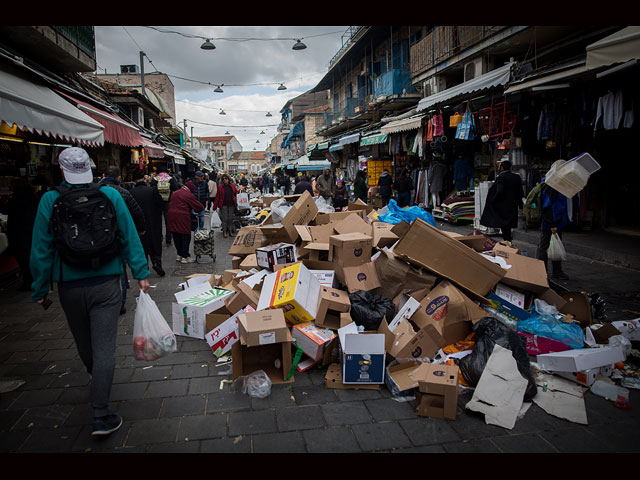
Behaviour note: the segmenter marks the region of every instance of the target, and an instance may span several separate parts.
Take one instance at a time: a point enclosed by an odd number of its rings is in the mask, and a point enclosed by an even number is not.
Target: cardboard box
[[[244,343],[249,347],[291,341],[291,334],[286,324],[284,313],[281,309],[272,309],[268,310],[243,312],[238,317],[238,332]]]
[[[585,371],[594,368],[608,366],[625,360],[624,354],[622,349],[613,347],[604,347],[600,348],[586,348],[570,350],[539,355],[536,357],[538,365],[544,370],[555,372],[576,372]]]
[[[554,372],[554,374],[573,381],[584,386],[589,387],[594,384],[598,376],[601,375],[606,377],[610,377],[612,372],[611,366],[605,366],[601,367],[596,367],[585,371],[579,372]]]
[[[420,329],[433,325],[441,338],[433,339],[446,342],[439,347],[442,347],[454,343],[467,337],[471,330],[472,324],[487,316],[485,311],[477,305],[451,282],[442,281],[420,302],[420,306],[411,319]]]
[[[608,344],[610,336],[620,335],[621,333],[614,325],[610,324],[603,324],[600,328],[596,328],[590,327],[594,338],[598,344]]]
[[[341,365],[338,363],[333,363],[328,366],[325,378],[325,384],[326,388],[335,389],[372,390],[378,390],[381,388],[381,384],[366,384],[362,383],[356,384],[343,384]]]
[[[458,377],[459,371],[457,366],[442,365],[434,364],[424,364],[427,366],[419,370],[420,375],[418,381],[418,387],[419,391],[416,397],[416,413],[420,416],[424,416],[432,418],[439,418],[455,420],[456,415],[458,392]]]
[[[486,307],[492,308],[499,312],[516,321],[521,321],[529,319],[531,315],[529,312],[517,306],[510,303],[502,298],[499,297],[495,294],[492,293],[488,295],[489,304]]]
[[[339,235],[334,235],[330,237],[329,261],[330,261],[341,267],[357,266],[371,261],[371,255],[373,243],[373,239],[371,236],[357,233],[351,233]]]
[[[385,368],[385,335],[374,333],[359,333],[355,322],[350,324],[338,330],[342,379],[344,384],[384,384]]]
[[[293,376],[288,380],[285,380],[291,370],[292,362],[292,341],[250,347],[244,344],[242,338],[232,345],[232,379],[234,380],[242,376],[246,376],[258,370],[263,370],[269,377],[273,384],[293,383],[295,380]]]
[[[203,339],[206,332],[206,314],[213,312],[224,306],[226,299],[233,295],[233,291],[220,288],[211,287],[210,283],[206,282],[176,293],[175,296],[177,303],[172,303],[172,329],[175,334],[196,338]]]
[[[254,289],[244,281],[240,281],[235,286],[236,290],[232,296],[225,301],[225,305],[229,311],[236,312],[250,305],[253,309],[257,309],[260,296],[260,292]]]
[[[354,214],[360,215],[363,220],[367,219],[366,218],[366,210],[357,210],[355,211],[347,211],[327,213],[318,213],[315,219],[315,225],[321,225],[329,223],[338,222],[348,217],[349,215]]]
[[[311,226],[305,225],[296,225],[295,227],[300,239],[303,243],[303,249],[308,244],[317,244],[326,245],[327,252],[329,248],[329,240],[332,235],[334,235],[334,223],[327,223],[327,224]]]
[[[359,215],[355,213],[353,213],[345,218],[333,224],[333,227],[336,233],[340,235],[351,233],[360,233],[364,235],[371,236],[372,234],[372,226]]]
[[[331,288],[335,288],[337,285],[336,275],[334,270],[316,270],[310,269],[311,273],[315,276],[323,287]]]
[[[334,332],[328,329],[319,327],[313,322],[308,322],[293,326],[291,331],[293,339],[297,341],[298,346],[302,349],[304,353],[316,362],[320,361],[323,357],[325,353],[325,349],[336,336]]]
[[[256,248],[267,244],[267,240],[258,226],[247,226],[241,228],[237,233],[227,254],[234,256],[245,256],[254,253]]]
[[[393,225],[383,222],[375,222],[371,224],[372,230],[373,246],[379,249],[392,246],[399,238],[396,234],[392,231]]]
[[[510,286],[537,293],[542,293],[549,288],[546,269],[543,261],[534,258],[521,255],[514,249],[497,243],[491,253],[504,259],[507,264],[511,266],[506,272],[501,281],[505,284]]]
[[[579,322],[582,328],[586,328],[592,324],[592,311],[589,296],[584,292],[561,292],[557,294],[566,302],[564,304],[558,305],[557,303],[553,303],[561,313],[571,315]]]
[[[415,267],[397,257],[393,252],[384,247],[376,256],[372,257],[381,283],[384,286],[373,292],[383,297],[394,299],[403,289],[412,290],[416,290],[426,288],[432,288],[437,280],[436,276]]]
[[[240,265],[243,260],[243,257],[239,256],[232,256],[232,260],[231,258],[232,264],[232,268],[235,269],[241,269]]]
[[[257,255],[255,253],[248,255],[241,261],[240,265],[240,269],[243,271],[249,271],[253,269],[257,269],[259,266],[257,259]]]
[[[378,276],[377,270],[373,262],[370,262],[355,266],[350,266],[342,268],[343,280],[349,293],[353,293],[360,290],[370,291],[382,286]]]
[[[498,283],[495,288],[495,295],[500,298],[504,300],[510,304],[520,308],[521,309],[525,309],[525,295],[501,283]]]
[[[262,289],[258,304],[257,310],[283,308],[286,320],[293,325],[315,320],[317,310],[321,286],[317,278],[301,263],[297,263],[289,267],[284,268],[266,276],[264,280]]]
[[[409,229],[394,247],[394,253],[401,258],[415,265],[421,266],[440,276],[450,280],[476,297],[484,298],[505,275],[505,270],[465,245],[444,234],[421,219],[415,219]]]
[[[388,366],[386,374],[386,384],[393,396],[407,396],[414,395],[418,390],[419,383],[418,379],[420,376],[419,370],[427,368],[428,364],[416,360],[406,362]]]
[[[360,199],[357,199],[353,202],[349,202],[347,207],[347,211],[349,211],[353,212],[363,210],[365,211],[367,215],[373,210],[373,206],[368,204],[364,202]]]
[[[277,244],[260,247],[256,249],[256,266],[271,270],[273,270],[274,265],[294,263],[297,262],[296,247],[294,244],[286,243],[279,243]]]
[[[315,319],[315,324],[322,327],[337,330],[342,326],[341,321],[340,314],[345,313],[350,311],[351,305],[349,297],[347,293],[341,290],[325,287],[321,287],[319,297],[317,312]]]
[[[296,201],[279,224],[275,224],[271,214],[267,217],[259,227],[261,231],[269,241],[268,243],[278,243],[281,241],[295,243],[298,237],[298,233],[295,227],[297,225],[308,225],[315,219],[318,212],[317,206],[312,196],[306,190],[302,195],[290,197]]]
[[[211,348],[215,356],[219,358],[230,351],[234,342],[239,341],[238,328],[238,316],[246,311],[251,311],[250,306],[248,309],[238,311],[237,313],[221,322],[205,334],[205,339]],[[206,317],[208,322],[211,320],[216,322],[223,316],[209,313]],[[209,328],[209,323],[206,324]]]

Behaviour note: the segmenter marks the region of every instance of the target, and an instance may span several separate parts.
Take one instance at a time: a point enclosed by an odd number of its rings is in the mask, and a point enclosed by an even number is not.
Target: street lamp
[[[202,44],[200,48],[204,50],[213,50],[216,48],[214,44],[209,40],[211,39],[206,39],[206,41]]]
[[[307,48],[305,44],[301,42],[301,39],[297,39],[295,44],[293,45],[292,49],[295,50],[302,50]]]

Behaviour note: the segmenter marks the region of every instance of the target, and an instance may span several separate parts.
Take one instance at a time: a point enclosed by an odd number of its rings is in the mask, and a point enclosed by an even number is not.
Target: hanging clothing
[[[445,178],[447,171],[447,166],[442,163],[436,162],[431,165],[428,173],[429,177],[429,188],[432,193],[439,193],[445,191]]]
[[[602,128],[606,130],[618,129],[624,113],[623,97],[621,89],[614,93],[610,91],[599,98],[597,108],[596,119],[594,125],[594,133],[598,129],[600,120],[602,120]]]
[[[545,104],[542,108],[538,122],[537,139],[539,141],[552,140],[553,131],[555,126],[556,115],[556,111],[555,104]]]
[[[443,136],[444,134],[444,122],[442,114],[437,114],[433,116],[433,135],[436,136]]]

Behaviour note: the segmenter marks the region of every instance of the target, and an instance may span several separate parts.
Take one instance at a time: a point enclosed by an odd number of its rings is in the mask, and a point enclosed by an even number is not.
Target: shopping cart
[[[213,230],[203,229],[199,229],[194,232],[194,253],[196,258],[196,262],[201,264],[200,257],[205,256],[209,256],[214,263],[216,261],[215,248],[215,238]]]

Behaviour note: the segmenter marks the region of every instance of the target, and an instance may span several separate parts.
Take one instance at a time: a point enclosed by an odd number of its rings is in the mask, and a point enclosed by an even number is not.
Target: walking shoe
[[[191,257],[185,257],[187,258],[182,258],[181,263],[183,264],[194,263],[195,261],[195,259]]]
[[[562,270],[561,272],[553,273],[552,272],[551,278],[559,280],[569,280],[569,278]]]
[[[176,262],[180,262],[182,261],[182,257],[181,256],[177,256],[176,258]]]
[[[153,268],[160,277],[161,277],[165,276],[165,272],[162,268],[162,267],[158,265],[154,265]]]
[[[120,310],[120,315],[122,315],[126,313],[126,311],[127,311],[125,306],[123,305]]]
[[[114,412],[109,412],[106,416],[94,418],[93,428],[92,435],[95,436],[107,435],[112,433],[119,429],[123,422],[122,417],[118,414]]]

